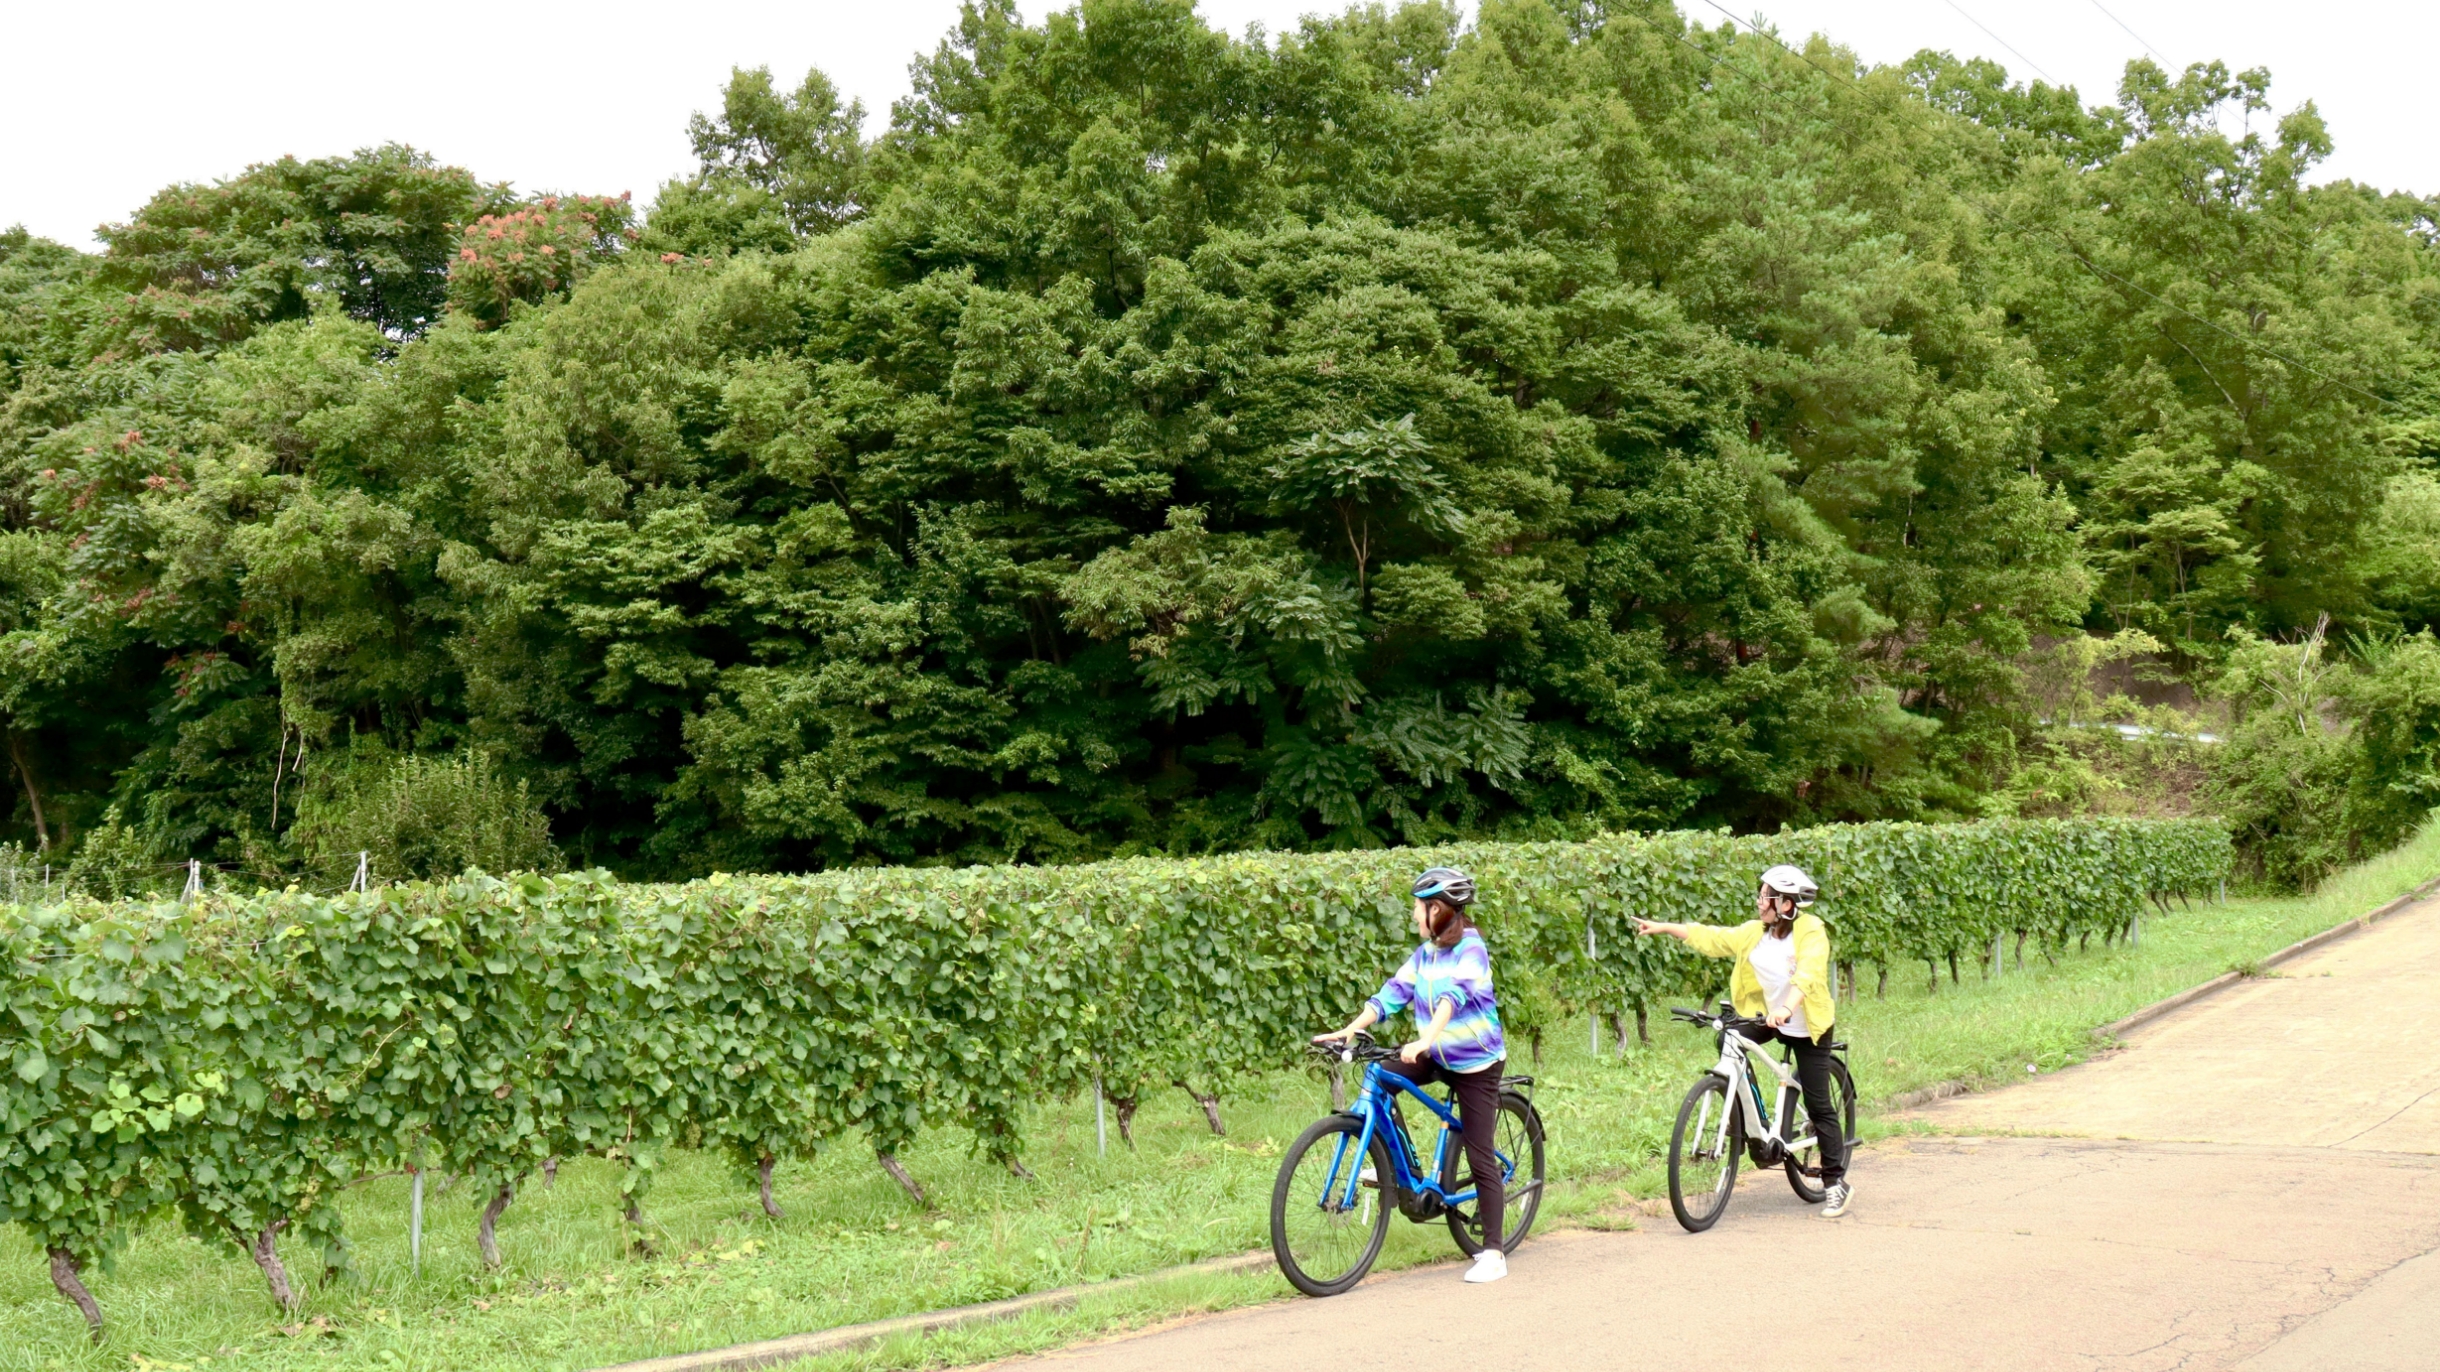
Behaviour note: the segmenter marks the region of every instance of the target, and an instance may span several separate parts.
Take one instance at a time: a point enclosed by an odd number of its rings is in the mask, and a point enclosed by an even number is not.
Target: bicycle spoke
[[[1298,1269],[1315,1281],[1328,1285],[1367,1266],[1377,1240],[1383,1178],[1368,1186],[1361,1176],[1367,1159],[1358,1150],[1355,1134],[1342,1133],[1326,1140],[1319,1139],[1292,1161],[1292,1174],[1284,1179],[1287,1202],[1277,1213],[1275,1239]]]

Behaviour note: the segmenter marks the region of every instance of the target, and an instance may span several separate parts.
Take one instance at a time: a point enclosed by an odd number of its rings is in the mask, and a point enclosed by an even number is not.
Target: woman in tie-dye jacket
[[[1467,1282],[1493,1282],[1507,1275],[1502,1242],[1504,1190],[1493,1140],[1505,1052],[1487,944],[1466,914],[1476,895],[1472,878],[1455,868],[1435,867],[1424,871],[1413,884],[1414,916],[1422,944],[1348,1025],[1315,1041],[1343,1040],[1412,1005],[1420,1030],[1395,1061],[1380,1064],[1419,1083],[1447,1082],[1456,1100],[1464,1144],[1477,1191],[1485,1245],[1464,1277]]]

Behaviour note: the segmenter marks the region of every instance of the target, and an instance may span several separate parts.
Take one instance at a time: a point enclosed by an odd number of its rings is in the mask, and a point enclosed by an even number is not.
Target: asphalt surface
[[[2147,1026],[2122,1051],[2048,1078],[1915,1111],[1944,1134],[1885,1142],[1859,1154],[1854,1211],[1830,1222],[1796,1200],[1779,1173],[1745,1174],[1730,1212],[1711,1233],[1688,1236],[1664,1215],[1629,1233],[1573,1232],[1535,1238],[1513,1255],[1508,1281],[1469,1288],[1453,1264],[1382,1276],[1337,1299],[1293,1301],[1189,1321],[1016,1364],[1131,1371],[1299,1369],[1380,1364],[1518,1369],[1781,1367],[2075,1369],[2114,1372],[2429,1372],[2440,1367],[2440,1060],[2420,1026],[2440,1003],[2440,902],[2430,902]]]

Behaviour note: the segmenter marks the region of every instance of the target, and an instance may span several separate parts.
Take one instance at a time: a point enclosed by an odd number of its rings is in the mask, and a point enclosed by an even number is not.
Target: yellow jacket
[[[1688,925],[1683,936],[1688,946],[1704,956],[1735,959],[1730,984],[1730,997],[1738,1014],[1758,1018],[1768,1016],[1764,990],[1747,956],[1764,937],[1764,924],[1758,919],[1733,927]],[[1795,919],[1791,935],[1795,946],[1793,984],[1800,993],[1808,1028],[1817,1037],[1832,1028],[1836,1009],[1830,986],[1830,942],[1826,925],[1815,915],[1800,913]]]

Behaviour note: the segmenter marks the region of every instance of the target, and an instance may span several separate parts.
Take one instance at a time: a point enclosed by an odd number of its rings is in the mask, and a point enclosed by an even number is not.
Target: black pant
[[[1795,1061],[1796,1073],[1814,1135],[1818,1142],[1817,1155],[1823,1186],[1834,1185],[1844,1178],[1848,1141],[1844,1138],[1844,1121],[1839,1117],[1831,1086],[1831,1067],[1835,1056],[1827,1045],[1832,1036],[1825,1032],[1819,1040],[1791,1035],[1782,1030],[1765,1029],[1759,1042],[1774,1040],[1791,1048]]]
[[[1428,1059],[1412,1064],[1393,1058],[1379,1065],[1419,1084],[1447,1083],[1452,1089],[1460,1121],[1460,1131],[1478,1199],[1477,1211],[1486,1248],[1499,1249],[1503,1238],[1504,1184],[1495,1146],[1495,1132],[1503,1064],[1497,1063],[1473,1072],[1454,1073]]]

